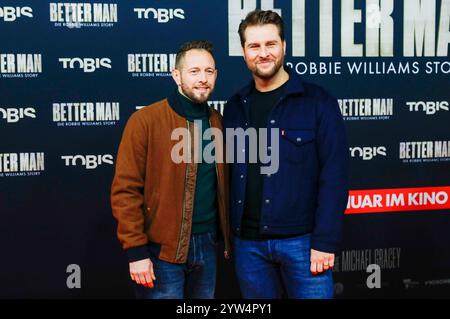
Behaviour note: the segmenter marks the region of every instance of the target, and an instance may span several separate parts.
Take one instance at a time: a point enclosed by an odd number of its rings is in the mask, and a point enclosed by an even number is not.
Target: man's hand
[[[153,264],[149,258],[129,263],[129,268],[131,279],[137,283],[142,285],[148,288],[153,288],[154,286],[153,281],[156,280],[153,269]]]
[[[316,275],[325,271],[334,266],[334,261],[335,255],[331,253],[327,253],[318,251],[313,249],[311,249],[311,266],[310,270],[313,275]]]

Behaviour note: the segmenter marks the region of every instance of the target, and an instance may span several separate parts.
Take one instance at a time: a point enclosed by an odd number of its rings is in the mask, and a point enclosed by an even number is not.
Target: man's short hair
[[[176,69],[180,69],[181,67],[182,61],[188,51],[196,49],[197,50],[204,50],[211,54],[212,55],[214,59],[213,52],[213,46],[211,42],[206,40],[193,40],[195,41],[190,41],[183,44],[181,46],[178,51],[176,55],[175,67]]]
[[[245,19],[240,23],[238,31],[240,37],[241,45],[244,48],[245,40],[245,31],[247,27],[252,26],[259,26],[269,24],[275,25],[278,29],[281,40],[284,41],[284,24],[283,20],[276,12],[269,10],[263,11],[258,9],[248,13]]]

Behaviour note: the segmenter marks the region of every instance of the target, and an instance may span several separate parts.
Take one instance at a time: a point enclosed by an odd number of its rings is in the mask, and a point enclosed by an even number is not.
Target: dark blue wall
[[[361,14],[361,23],[354,24],[355,42],[363,45],[362,56],[343,56],[341,25],[350,19],[351,12],[340,9],[343,1],[333,1],[332,16],[324,19],[332,24],[332,56],[320,56],[319,43],[328,33],[319,29],[319,1],[306,0],[305,29],[305,56],[293,56],[292,43],[300,39],[298,32],[303,13],[292,8],[303,1],[112,1],[97,1],[117,4],[117,20],[105,26],[57,26],[50,18],[49,1],[22,1],[3,0],[0,4],[0,146],[0,217],[1,262],[0,267],[0,297],[133,297],[126,259],[115,236],[115,222],[112,217],[109,197],[116,153],[124,125],[137,106],[144,106],[163,98],[173,87],[173,80],[165,70],[149,72],[146,76],[133,76],[128,67],[128,54],[174,54],[183,42],[193,39],[210,39],[214,44],[219,75],[213,99],[219,106],[236,90],[251,79],[241,56],[230,56],[230,34],[235,34],[235,21],[242,18],[242,12],[261,6],[279,8],[286,22],[287,63],[296,69],[298,63],[323,63],[342,66],[339,73],[316,74],[309,68],[302,77],[325,87],[344,103],[350,99],[381,99],[393,104],[392,112],[381,118],[345,116],[352,151],[351,190],[435,187],[450,186],[450,155],[438,156],[433,152],[431,162],[420,158],[403,159],[400,151],[402,142],[449,141],[450,65],[448,51],[438,53],[432,45],[433,56],[406,56],[404,49],[404,18],[408,1],[396,1],[392,13],[393,29],[381,33],[392,34],[393,52],[381,57],[368,57],[366,53],[368,42],[365,33],[366,20],[379,18],[373,12],[366,15],[366,1],[350,1]],[[410,211],[346,215],[343,253],[338,255],[339,263],[335,270],[336,295],[343,298],[364,297],[447,296],[450,291],[449,209],[438,205],[431,209],[420,205]],[[53,103],[72,103],[77,102],[119,102],[120,117],[94,123],[56,122],[53,113]],[[217,297],[240,297],[231,264],[220,260]],[[30,65],[29,73],[19,73],[8,66],[8,57],[3,54],[41,54],[42,65]],[[366,268],[380,253],[387,254],[386,264],[381,265],[382,289],[368,289]],[[435,4],[434,20],[436,45],[446,35],[439,28],[439,22],[449,20],[448,1],[421,1],[428,8]],[[44,153],[43,167],[15,169],[10,164],[11,154]],[[76,62],[74,68],[65,68],[59,58],[108,58],[96,72],[84,72]],[[174,17],[165,22],[164,9],[159,21],[150,13],[147,19],[140,19],[134,8],[179,9]],[[66,267],[76,263],[81,269],[81,289],[68,289]],[[80,158],[73,163],[67,156],[108,155],[97,168],[87,169]],[[442,102],[443,109],[429,115],[421,108],[417,111],[406,102]],[[364,62],[373,69],[351,75],[347,64]],[[428,72],[427,63],[439,63],[439,72]],[[366,150],[366,157],[358,156],[359,148],[375,148],[376,153]],[[20,16],[6,7],[26,7]],[[410,66],[410,72],[398,72],[400,64]],[[27,115],[19,119],[16,115],[28,108]],[[396,70],[383,73],[383,64]],[[299,64],[297,70],[303,74],[304,64]],[[365,263],[361,256],[372,259]],[[430,104],[429,114],[436,104]],[[293,26],[293,15],[298,22]]]

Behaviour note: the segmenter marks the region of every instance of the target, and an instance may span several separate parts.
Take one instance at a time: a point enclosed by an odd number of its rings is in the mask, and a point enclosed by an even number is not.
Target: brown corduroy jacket
[[[175,96],[155,103],[132,114],[128,121],[124,130],[117,155],[115,171],[111,192],[112,212],[118,223],[117,236],[123,247],[127,252],[130,261],[141,260],[149,257],[147,246],[149,242],[160,245],[159,259],[173,263],[186,263],[191,233],[197,170],[197,164],[194,160],[177,164],[171,159],[172,148],[181,140],[171,140],[173,129],[186,127],[189,131],[191,159],[194,159],[194,123],[186,120]],[[221,231],[224,240],[226,257],[230,252],[230,246],[228,208],[228,178],[226,165],[224,159],[223,139],[215,136],[214,140],[216,152],[217,194],[218,211]],[[210,107],[210,127],[222,130],[222,117],[216,110]]]

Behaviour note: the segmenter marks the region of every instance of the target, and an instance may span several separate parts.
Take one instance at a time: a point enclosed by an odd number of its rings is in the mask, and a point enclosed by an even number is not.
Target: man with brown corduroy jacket
[[[118,151],[114,178],[111,193],[112,212],[118,223],[117,232],[118,238],[128,256],[130,275],[135,284],[136,297],[154,299],[213,298],[216,274],[216,235],[224,238],[224,256],[229,259],[230,250],[226,167],[224,163],[223,140],[221,135],[222,127],[222,116],[206,103],[214,88],[217,75],[211,44],[207,41],[192,41],[182,45],[176,56],[176,61],[172,76],[178,86],[169,97],[139,110],[130,117],[124,130]]]

